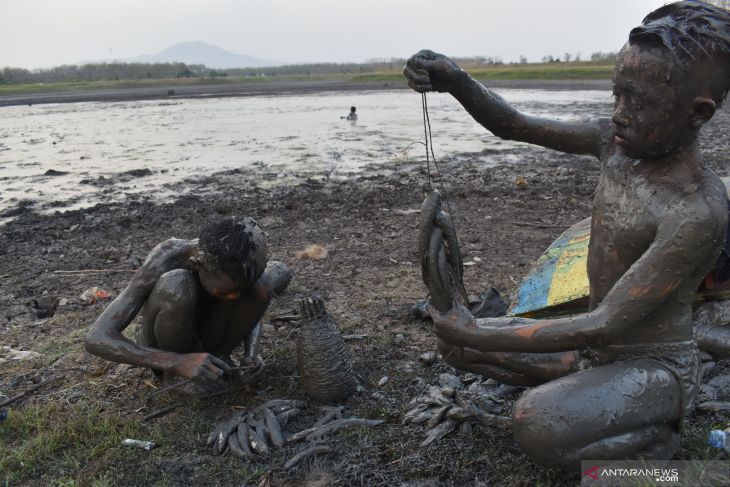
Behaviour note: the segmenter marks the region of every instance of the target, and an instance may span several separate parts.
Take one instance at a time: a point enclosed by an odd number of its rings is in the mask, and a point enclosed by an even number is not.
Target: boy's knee
[[[513,431],[515,439],[520,446],[533,460],[544,465],[554,466],[563,464],[566,459],[566,452],[576,447],[572,440],[576,435],[569,418],[561,417],[560,413],[545,405],[553,402],[547,397],[541,397],[541,388],[537,387],[527,391],[515,402],[512,413],[513,421]]]
[[[269,277],[269,289],[275,294],[281,294],[286,289],[290,282],[292,277],[292,272],[287,265],[280,261],[270,261],[267,265],[265,272]]]
[[[165,273],[159,278],[150,296],[149,300],[159,302],[159,304],[182,304],[194,301],[197,297],[197,291],[198,285],[195,276],[191,271],[184,269],[176,269]]]

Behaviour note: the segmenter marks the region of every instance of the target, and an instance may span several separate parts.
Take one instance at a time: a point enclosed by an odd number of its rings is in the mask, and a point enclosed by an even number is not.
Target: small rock
[[[428,305],[428,301],[421,301],[412,306],[411,311],[410,309],[411,314],[414,318],[421,319],[425,319],[430,317],[427,307]]]
[[[120,375],[124,374],[134,367],[133,365],[129,364],[121,364],[114,368],[112,375]]]
[[[371,396],[372,398],[378,400],[383,400],[387,397],[382,393],[378,392],[375,392],[371,394]]]
[[[436,361],[436,354],[433,352],[425,352],[418,357],[419,362],[420,362],[425,366],[429,366],[433,365]]]
[[[111,247],[99,250],[97,253],[97,256],[108,261],[116,262],[120,262],[125,260],[128,258],[131,251],[131,245],[126,246],[128,247],[123,248]]]
[[[388,382],[389,378],[388,376],[384,376],[378,381],[377,385],[378,387],[382,387],[384,385]]]
[[[48,318],[53,316],[60,302],[59,298],[52,296],[42,296],[31,301],[31,313],[35,319],[41,319]]]
[[[456,390],[462,389],[464,386],[461,380],[456,376],[452,374],[447,373],[443,373],[439,375],[439,383],[442,388],[452,388]]]
[[[406,342],[405,336],[403,334],[399,333],[395,336],[395,343],[398,344],[402,344]]]
[[[454,397],[456,393],[456,389],[452,387],[443,387],[441,390],[442,394],[447,397],[452,398]]]

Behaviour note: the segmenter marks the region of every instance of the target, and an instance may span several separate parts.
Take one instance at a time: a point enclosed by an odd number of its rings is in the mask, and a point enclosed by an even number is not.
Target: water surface
[[[94,102],[6,107],[0,109],[0,212],[24,201],[40,210],[79,208],[106,201],[120,201],[133,195],[167,199],[186,193],[185,179],[232,169],[248,172],[262,185],[285,184],[302,177],[346,178],[353,174],[390,168],[394,164],[422,163],[424,156],[424,129],[420,95],[409,91],[369,91],[227,98],[186,99],[177,101]],[[484,164],[506,163],[522,144],[501,140],[479,126],[449,94],[428,94],[428,101],[434,148],[438,158],[483,156]],[[530,114],[566,119],[609,115],[612,101],[608,91],[497,90],[519,109]],[[340,120],[355,105],[360,119],[356,122]],[[46,174],[50,169],[67,174]]]

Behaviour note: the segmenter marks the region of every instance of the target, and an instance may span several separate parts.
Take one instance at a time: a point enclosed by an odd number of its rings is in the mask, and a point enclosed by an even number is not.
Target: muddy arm
[[[668,218],[660,224],[653,243],[649,248],[616,283],[596,309],[588,313],[563,318],[536,320],[524,318],[498,318],[477,320],[462,306],[456,306],[443,315],[432,309],[437,335],[448,344],[473,348],[481,351],[528,352],[556,352],[605,346],[638,326],[643,319],[664,303],[688,277],[706,269],[697,269],[703,265],[710,266],[719,250],[726,216],[719,211],[713,217],[697,220],[686,218],[682,221]]]
[[[245,346],[245,357],[252,358],[256,358],[258,354],[258,350],[260,341],[261,329],[261,323],[259,322],[253,327],[247,336],[244,340]]]
[[[609,119],[595,119],[572,122],[564,122],[525,115],[511,106],[501,97],[474,79],[453,61],[447,57],[424,49],[410,58],[404,70],[410,86],[418,92],[434,91],[449,92],[459,101],[475,120],[500,138],[520,141],[535,144],[568,153],[593,155],[598,157],[611,127]]]
[[[160,276],[170,270],[182,267],[197,245],[197,241],[170,239],[155,247],[138,271],[134,275],[130,284],[104,311],[94,323],[86,336],[85,347],[90,353],[112,361],[144,366],[159,370],[169,370],[180,355],[139,345],[126,338],[122,332],[131,322],[140,310]]]

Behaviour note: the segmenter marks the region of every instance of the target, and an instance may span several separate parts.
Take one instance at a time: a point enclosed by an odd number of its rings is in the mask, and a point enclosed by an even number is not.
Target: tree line
[[[47,69],[27,70],[29,69],[7,67],[0,69],[0,84],[42,83],[98,81],[105,80],[134,80],[180,78],[205,77],[211,76],[211,70],[202,65],[190,65],[182,63],[96,63],[80,65],[65,65]]]
[[[265,76],[304,76],[342,74],[348,75],[398,71],[405,65],[406,59],[400,58],[379,59],[370,59],[364,63],[321,63],[289,65],[269,67],[223,69],[213,69],[197,64],[173,63],[95,63],[80,65],[65,65],[47,69],[30,70],[22,68],[5,67],[0,69],[0,85],[34,83],[78,82],[161,79],[180,78],[214,78],[232,76],[258,77]],[[454,58],[464,69],[505,65],[499,57],[476,56]],[[611,64],[615,62],[616,53],[599,53],[591,54],[590,61],[582,61],[597,64]],[[580,55],[565,53],[562,62],[581,61]],[[541,60],[546,63],[561,62],[561,58],[548,55]],[[521,55],[519,63],[526,64],[526,59]]]

